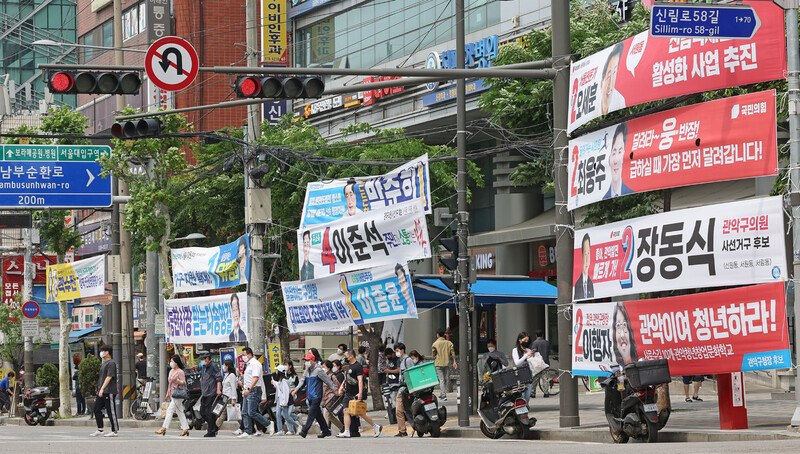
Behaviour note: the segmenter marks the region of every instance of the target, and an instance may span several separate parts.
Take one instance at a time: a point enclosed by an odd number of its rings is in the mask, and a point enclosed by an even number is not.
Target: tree
[[[86,358],[81,361],[78,374],[78,382],[81,392],[84,396],[92,396],[96,395],[97,389],[97,384],[99,380],[99,376],[101,365],[101,361],[91,354],[88,354]]]
[[[36,371],[36,382],[37,386],[45,386],[51,389],[51,393],[59,384],[59,370],[53,363],[45,363]]]
[[[2,334],[2,342],[0,342],[0,361],[5,361],[11,363],[15,371],[20,369],[23,364],[24,341],[21,332],[21,327],[22,311],[20,307],[0,304],[0,334]],[[18,293],[19,297],[16,299],[21,300],[21,294]]]

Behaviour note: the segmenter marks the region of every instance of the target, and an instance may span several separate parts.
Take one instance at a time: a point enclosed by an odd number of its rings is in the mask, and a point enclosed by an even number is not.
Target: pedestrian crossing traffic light
[[[141,80],[137,72],[79,72],[61,71],[51,75],[48,82],[49,91],[54,94],[138,94],[141,84]]]
[[[117,123],[113,124],[111,130],[112,136],[118,139],[132,139],[152,137],[158,136],[164,130],[164,124],[160,119],[154,118],[148,118]]]
[[[450,257],[439,257],[440,262],[448,269],[452,272],[455,272],[457,269],[457,261],[459,253],[459,245],[458,236],[454,236],[449,238],[440,238],[439,242],[442,247],[451,253]]]
[[[263,76],[240,76],[236,78],[235,86],[235,90],[238,97],[243,98],[270,98],[283,99],[306,98],[315,98],[319,97],[323,94],[325,87],[324,81],[320,78],[316,77],[285,77]]]

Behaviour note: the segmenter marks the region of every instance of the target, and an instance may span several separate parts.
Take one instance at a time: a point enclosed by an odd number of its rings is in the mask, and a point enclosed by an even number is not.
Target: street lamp
[[[57,47],[75,47],[95,49],[104,50],[118,50],[128,52],[145,53],[148,51],[144,49],[122,48],[106,46],[100,46],[80,44],[72,43],[56,42],[52,40],[48,39],[43,39],[32,42],[32,45],[54,46]]]
[[[198,233],[190,233],[190,234],[184,237],[175,238],[167,243],[170,244],[177,241],[188,240],[203,239],[207,238],[204,234]]]

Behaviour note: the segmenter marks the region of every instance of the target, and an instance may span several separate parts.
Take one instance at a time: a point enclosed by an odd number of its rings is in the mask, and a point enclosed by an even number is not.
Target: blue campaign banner
[[[172,249],[172,259],[173,283],[176,293],[181,293],[231,287],[248,283],[249,268],[249,235],[243,235],[233,242],[225,245],[209,248],[192,247],[188,248]]]

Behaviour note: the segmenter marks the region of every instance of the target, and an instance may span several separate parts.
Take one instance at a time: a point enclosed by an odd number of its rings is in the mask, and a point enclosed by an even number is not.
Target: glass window
[[[91,61],[95,57],[94,53],[94,49],[88,48],[79,48],[82,59],[81,57],[80,61],[85,62]],[[94,30],[85,35],[79,40],[79,44],[90,45],[88,46],[95,45],[94,38]]]
[[[139,33],[143,32],[147,30],[147,23],[146,4],[143,2],[139,4],[139,27],[138,29]]]
[[[471,33],[486,28],[486,5],[469,10],[466,14],[466,32]]]
[[[113,22],[114,21],[110,20],[102,25],[102,31],[103,43],[102,45],[106,47],[114,47],[113,36]]]

